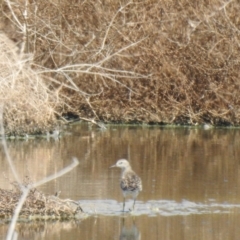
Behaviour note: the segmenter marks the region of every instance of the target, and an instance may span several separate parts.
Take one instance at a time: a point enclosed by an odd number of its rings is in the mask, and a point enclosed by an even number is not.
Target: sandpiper
[[[142,184],[141,179],[132,169],[129,163],[126,159],[119,159],[116,164],[110,167],[110,168],[114,167],[118,167],[121,168],[122,172],[121,171],[120,187],[121,187],[124,198],[123,207],[123,211],[124,213],[125,203],[125,199],[126,197],[130,197],[134,199],[133,206],[133,210],[134,208],[136,199],[140,191],[142,191]]]

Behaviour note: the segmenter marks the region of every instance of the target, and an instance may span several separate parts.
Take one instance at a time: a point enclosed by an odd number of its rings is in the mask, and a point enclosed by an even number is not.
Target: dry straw
[[[4,33],[0,33],[0,101],[3,106],[4,124],[6,130],[6,134],[18,134],[43,132],[49,130],[55,123],[56,119],[54,113],[55,109],[58,104],[56,95],[50,90],[36,70],[32,69],[32,55],[20,54],[18,48]]]

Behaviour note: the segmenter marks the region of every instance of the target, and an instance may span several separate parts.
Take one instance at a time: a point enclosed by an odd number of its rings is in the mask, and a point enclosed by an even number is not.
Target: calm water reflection
[[[19,239],[122,239],[127,236],[132,239],[167,239],[238,239],[240,234],[239,226],[240,216],[240,130],[224,129],[212,129],[208,130],[184,128],[136,127],[110,126],[107,130],[102,131],[86,124],[69,126],[64,135],[58,140],[35,139],[26,141],[9,141],[8,144],[10,153],[22,178],[27,175],[34,181],[39,180],[45,176],[56,172],[71,162],[71,157],[75,156],[80,160],[80,164],[70,173],[52,182],[41,187],[42,191],[48,194],[52,194],[61,189],[61,198],[69,198],[81,201],[83,209],[92,216],[80,222],[58,222],[18,224],[19,234]],[[132,213],[121,214],[122,202],[122,195],[119,188],[120,169],[108,169],[120,158],[127,158],[143,182],[143,191],[139,195],[136,205],[136,210]],[[11,182],[13,178],[3,152],[0,152],[0,161],[1,167],[0,188],[11,188]],[[1,239],[5,236],[8,225],[0,225],[0,235]],[[131,199],[127,204],[132,205]]]

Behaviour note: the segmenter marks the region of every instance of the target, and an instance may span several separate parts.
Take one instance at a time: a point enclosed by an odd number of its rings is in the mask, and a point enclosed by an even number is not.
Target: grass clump
[[[71,200],[63,200],[55,196],[47,196],[43,193],[39,191],[35,188],[30,190],[28,195],[24,203],[19,215],[19,220],[34,220],[38,219],[42,220],[51,219],[60,219],[58,220],[78,218],[82,217],[81,212],[82,214],[82,209],[78,203]],[[13,185],[13,189],[11,190],[0,189],[0,218],[7,220],[11,219],[22,195],[22,192],[19,184],[15,183]]]
[[[3,115],[3,119],[6,135],[11,134],[17,135],[24,134],[29,134],[42,133],[51,129],[56,123],[55,110],[59,103],[55,92],[50,90],[39,73],[32,68],[32,55],[20,54],[17,47],[4,33],[0,33],[0,96]]]

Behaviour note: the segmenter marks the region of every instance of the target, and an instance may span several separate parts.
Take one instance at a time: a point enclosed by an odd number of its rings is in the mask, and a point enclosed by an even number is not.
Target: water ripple
[[[136,216],[141,215],[158,216],[156,215],[169,216],[183,215],[200,214],[219,214],[230,213],[234,209],[240,210],[240,204],[218,203],[213,200],[209,200],[208,202],[204,203],[199,203],[193,202],[186,200],[182,200],[181,202],[177,202],[172,200],[152,200],[145,202],[137,201],[135,206],[135,210],[131,212],[132,202],[131,200],[126,202],[126,212]],[[85,212],[91,215],[98,215],[115,216],[123,214],[122,209],[122,204],[114,200],[81,200],[80,203],[84,211]]]

